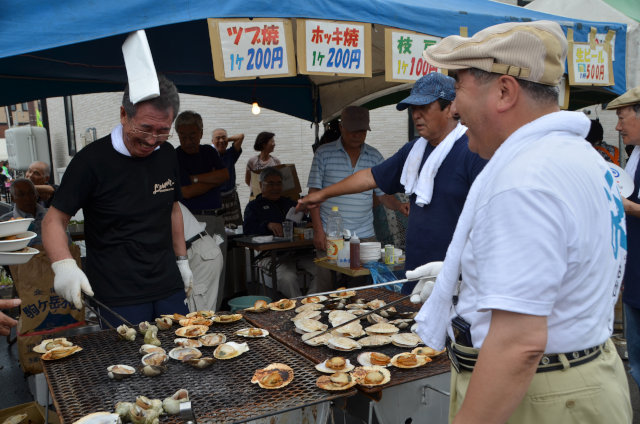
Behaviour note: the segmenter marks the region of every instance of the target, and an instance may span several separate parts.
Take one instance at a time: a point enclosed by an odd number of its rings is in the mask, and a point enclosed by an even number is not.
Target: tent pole
[[[313,113],[315,129],[315,139],[314,144],[317,145],[319,144],[319,128],[318,107],[319,97],[318,93],[320,88],[314,83],[312,83],[312,93],[313,109]]]

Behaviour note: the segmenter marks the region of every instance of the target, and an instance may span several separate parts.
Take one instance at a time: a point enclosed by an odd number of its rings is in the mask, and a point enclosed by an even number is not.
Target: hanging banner
[[[218,19],[208,18],[208,24],[215,79],[221,81],[290,76],[296,76],[295,57],[291,21],[287,19]]]
[[[569,81],[570,85],[610,86],[614,84],[614,79],[610,40],[614,33],[610,31],[605,38],[604,42],[600,43],[596,43],[595,32],[595,28],[589,36],[590,41],[585,43],[573,41],[573,31],[569,28],[567,35],[569,48],[568,53],[568,67]]]
[[[437,43],[442,38],[410,31],[391,28],[385,28],[385,80],[389,82],[412,82],[429,73],[434,72],[441,72],[446,74],[446,70],[441,69],[431,65],[424,59],[422,53],[429,46]]]
[[[297,24],[297,53],[299,73],[304,74],[371,77],[371,24],[355,22],[308,20],[298,19]]]

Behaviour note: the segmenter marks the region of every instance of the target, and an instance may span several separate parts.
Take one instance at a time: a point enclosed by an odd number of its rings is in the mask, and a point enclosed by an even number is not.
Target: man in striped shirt
[[[314,156],[308,180],[309,194],[338,182],[360,170],[371,168],[385,160],[379,151],[365,142],[369,125],[369,110],[358,106],[348,106],[342,112],[340,126],[341,137],[335,141],[319,147]],[[338,206],[343,220],[344,228],[356,233],[362,241],[375,241],[375,234],[373,224],[373,195],[375,194],[383,205],[393,210],[399,210],[402,204],[393,196],[385,194],[378,188],[358,193],[339,196],[328,199],[318,207],[310,210],[314,232],[314,244],[320,257],[326,255],[326,237],[325,230],[329,214],[333,206]],[[318,268],[318,273],[309,291],[311,293],[324,291],[330,287],[330,276],[328,270]]]

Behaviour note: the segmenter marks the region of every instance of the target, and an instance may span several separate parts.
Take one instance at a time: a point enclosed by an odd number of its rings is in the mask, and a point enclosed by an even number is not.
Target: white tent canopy
[[[627,90],[640,85],[640,26],[638,22],[628,17],[624,14],[601,0],[534,0],[525,7],[531,10],[584,20],[600,22],[615,22],[627,24],[627,47],[626,64]]]

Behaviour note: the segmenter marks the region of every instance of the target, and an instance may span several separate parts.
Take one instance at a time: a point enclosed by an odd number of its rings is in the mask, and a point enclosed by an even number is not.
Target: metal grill
[[[411,349],[398,347],[392,344],[384,346],[368,347],[350,352],[344,352],[333,350],[325,346],[311,346],[302,342],[300,333],[295,332],[295,326],[290,319],[296,314],[294,310],[284,311],[270,311],[263,313],[245,313],[245,318],[254,325],[268,330],[273,337],[311,360],[317,364],[333,356],[342,356],[349,359],[353,365],[358,366],[357,358],[358,354],[364,351],[373,351],[383,353],[391,357],[402,352],[410,351]],[[422,367],[411,369],[402,369],[390,366],[391,381],[385,385],[377,388],[366,388],[358,386],[361,391],[370,394],[374,394],[385,388],[411,381],[422,379],[450,371],[450,363],[446,355],[442,354],[429,363]],[[356,292],[358,297],[350,298],[351,302],[358,298],[368,301],[376,299],[381,299],[387,302],[399,299],[403,295],[381,288],[363,290]],[[398,312],[417,311],[418,307],[407,299],[395,305]],[[321,322],[328,324],[327,314],[323,314]],[[364,327],[372,324],[362,323]]]
[[[251,350],[235,358],[216,362],[210,367],[200,370],[174,360],[169,360],[167,372],[155,377],[147,377],[138,372],[134,375],[119,381],[109,379],[106,369],[109,365],[124,364],[137,367],[141,364],[138,350],[143,342],[140,333],[134,342],[121,340],[113,329],[70,338],[74,343],[82,347],[83,351],[64,359],[44,363],[44,370],[54,402],[63,424],[69,424],[89,413],[100,411],[113,411],[116,403],[120,401],[134,402],[137,396],[142,395],[152,398],[164,399],[183,387],[188,390],[194,414],[198,423],[239,423],[342,397],[355,395],[356,391],[336,392],[326,392],[314,386],[318,375],[311,362],[271,338],[244,338],[233,334],[236,330],[248,326],[245,320],[234,323],[212,325],[210,331],[225,333],[228,341],[247,342]],[[294,380],[283,389],[265,390],[250,381],[256,369],[264,367],[273,362],[287,363],[294,371]],[[175,327],[169,330],[160,331],[158,335],[164,349],[168,351],[174,347]],[[161,423],[177,423],[182,422],[178,416],[162,416]],[[203,356],[212,356],[214,347],[202,347]]]

